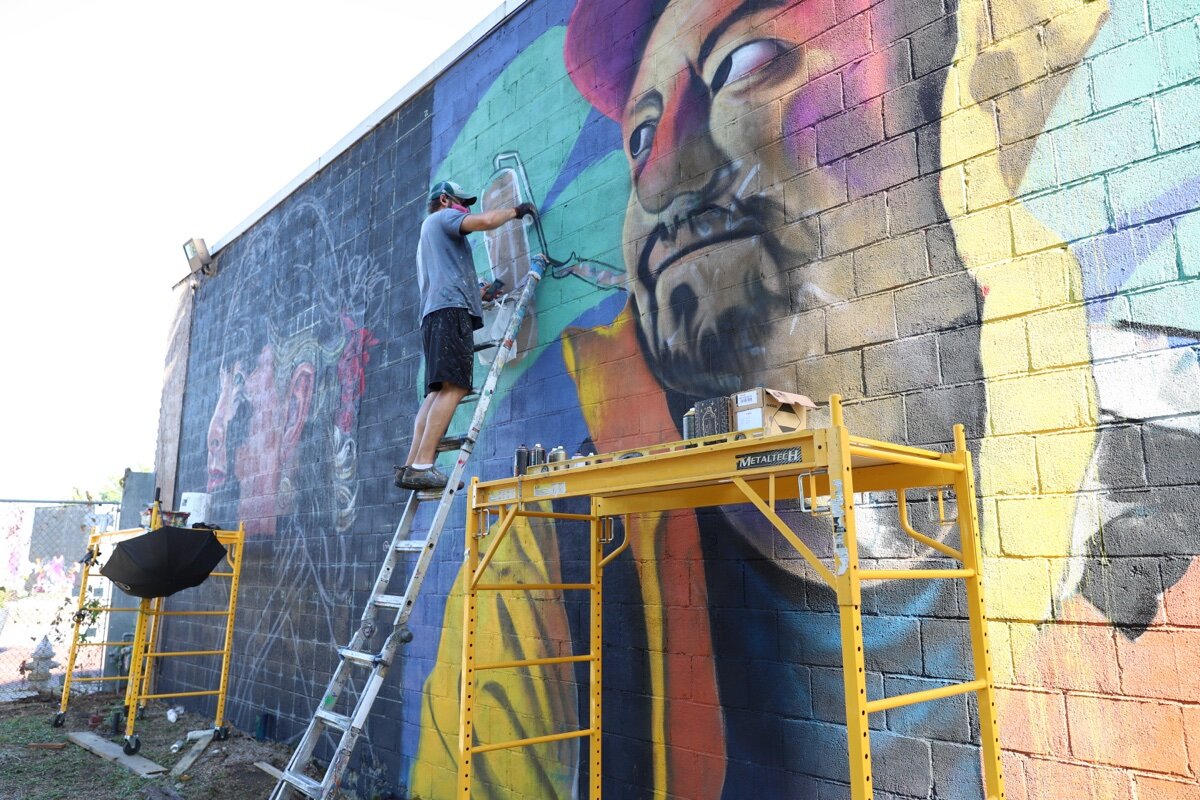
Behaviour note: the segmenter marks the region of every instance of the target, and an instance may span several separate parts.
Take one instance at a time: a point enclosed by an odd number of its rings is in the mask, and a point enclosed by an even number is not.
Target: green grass
[[[48,716],[39,709],[0,719],[0,800],[122,800],[139,796],[141,788],[151,782],[72,744],[61,750],[42,750],[25,747],[30,743],[67,742],[65,729],[51,727]]]

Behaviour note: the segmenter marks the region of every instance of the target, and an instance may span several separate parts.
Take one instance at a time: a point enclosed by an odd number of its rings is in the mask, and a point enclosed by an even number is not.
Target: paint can
[[[545,472],[544,466],[546,462],[547,455],[545,450],[540,443],[536,443],[529,452],[529,459],[528,466],[530,472]]]
[[[523,443],[516,448],[514,453],[513,468],[513,476],[523,476],[528,469],[530,456],[529,451]]]
[[[685,441],[696,437],[696,412],[693,406],[682,416],[682,437]]]
[[[563,463],[567,460],[567,456],[565,449],[562,445],[555,446],[548,454],[547,459],[551,470],[557,470],[561,468]]]

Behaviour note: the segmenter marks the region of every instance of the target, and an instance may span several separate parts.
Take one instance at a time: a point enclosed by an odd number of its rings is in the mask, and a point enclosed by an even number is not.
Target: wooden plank
[[[119,764],[143,777],[154,777],[166,773],[166,768],[139,755],[128,756],[124,753],[122,745],[110,741],[90,732],[71,732],[67,734],[68,740],[105,759]]]
[[[32,749],[61,750],[66,747],[66,742],[44,742],[42,743],[28,743],[25,747]]]
[[[278,781],[282,779],[283,771],[265,761],[257,761],[254,765]]]
[[[195,740],[191,748],[170,772],[172,777],[177,777],[181,775],[194,764],[213,739],[215,734],[214,730],[208,730]]]

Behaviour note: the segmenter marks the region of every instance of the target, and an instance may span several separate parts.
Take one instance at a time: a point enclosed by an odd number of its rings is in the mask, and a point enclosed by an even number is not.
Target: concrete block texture
[[[916,282],[929,275],[928,258],[923,234],[918,232],[904,237],[889,239],[854,252],[854,272],[856,293],[862,296]]]
[[[896,294],[897,326],[901,336],[905,336],[937,330],[951,329],[975,323],[978,319],[978,289],[966,272],[934,278],[900,289]]]
[[[840,254],[881,240],[887,235],[887,221],[886,202],[883,195],[877,193],[824,213],[820,220],[823,254],[828,257]]]
[[[917,177],[919,169],[915,133],[888,141],[848,159],[846,167],[846,181],[851,198],[857,198],[902,184]]]
[[[896,337],[896,313],[891,294],[877,294],[827,309],[826,322],[827,328],[826,335],[830,350],[835,351],[861,347],[868,344],[891,340]]]
[[[883,140],[884,136],[883,103],[878,99],[873,99],[817,124],[817,137],[818,159],[823,164],[857,151],[862,150]]]
[[[963,423],[971,455],[1008,798],[1192,798],[1200,772],[1196,672],[1200,607],[1200,346],[1200,125],[1200,0],[663,0],[535,0],[508,4],[510,15],[218,252],[220,269],[195,291],[173,490],[206,493],[220,521],[245,521],[250,537],[228,717],[243,730],[271,712],[280,738],[298,737],[352,629],[406,496],[392,486],[392,465],[405,462],[425,383],[416,259],[430,183],[451,178],[479,197],[474,213],[533,201],[540,220],[469,234],[464,291],[503,273],[517,286],[533,252],[544,250],[557,264],[540,283],[530,329],[496,392],[467,477],[506,476],[517,444],[603,453],[676,439],[689,406],[756,385],[843,397],[852,434],[943,450]],[[727,507],[619,520],[633,546],[605,567],[603,793],[623,798],[849,798],[838,598],[779,532],[752,509]],[[380,731],[351,763],[359,796],[443,797],[455,793],[458,717],[463,503],[457,503],[411,622],[415,638],[380,694]],[[869,696],[878,697],[970,679],[966,590],[960,581],[865,581],[860,591]],[[884,800],[980,798],[980,707],[970,695],[871,716],[875,796]],[[586,727],[586,669],[553,663],[518,674],[487,670],[479,742]],[[553,589],[481,599],[477,620],[497,661],[578,655],[592,647],[586,602]],[[473,797],[583,797],[592,778],[586,743],[572,739],[480,759]],[[517,581],[572,584],[589,579],[583,524],[535,520],[515,527],[492,567]],[[884,568],[954,565],[899,531],[894,493],[856,498],[863,563]],[[798,538],[832,563],[832,523],[781,501],[778,512]],[[964,531],[936,510],[924,492],[909,492],[914,525],[960,547]],[[210,667],[184,662],[163,673],[164,691],[209,688]],[[169,644],[208,642],[215,628],[201,622],[168,629]],[[587,511],[584,503],[545,502],[545,509]]]
[[[867,348],[864,352],[864,371],[868,396],[875,396],[931,387],[941,383],[937,337],[931,334],[906,338]]]

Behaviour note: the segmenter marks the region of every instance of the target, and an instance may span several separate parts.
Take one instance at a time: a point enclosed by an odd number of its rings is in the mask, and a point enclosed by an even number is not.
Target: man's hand
[[[504,282],[500,279],[496,279],[490,284],[480,282],[481,294],[481,300],[484,302],[490,302],[505,293],[503,292]]]
[[[525,217],[527,217],[534,220],[537,216],[537,207],[532,203],[526,202],[518,205],[514,208],[514,210],[518,219]]]

